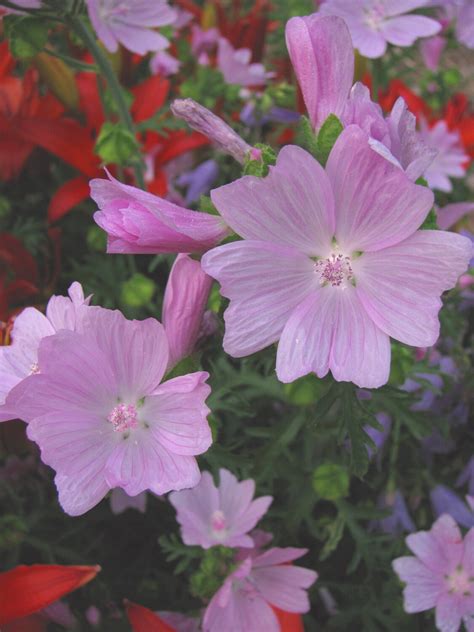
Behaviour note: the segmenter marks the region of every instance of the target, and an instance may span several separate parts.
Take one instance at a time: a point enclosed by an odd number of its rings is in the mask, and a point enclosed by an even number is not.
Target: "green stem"
[[[136,131],[118,79],[108,59],[96,41],[94,36],[79,16],[69,17],[68,21],[71,27],[82,40],[91,52],[100,71],[105,78],[118,109],[119,116],[122,122],[135,137]],[[141,160],[139,164],[135,164],[133,168],[138,186],[143,189],[145,188],[142,163]]]

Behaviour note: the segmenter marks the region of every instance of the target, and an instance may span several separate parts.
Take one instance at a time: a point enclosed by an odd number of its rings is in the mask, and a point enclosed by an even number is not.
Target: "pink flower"
[[[225,631],[240,632],[280,632],[280,625],[272,606],[276,607],[286,612],[305,613],[309,611],[310,606],[306,590],[317,580],[317,572],[308,569],[294,566],[288,563],[306,554],[307,550],[294,548],[273,548],[255,557],[248,556],[225,581],[223,585],[211,600],[204,614],[203,632],[221,632]]]
[[[143,55],[150,51],[164,50],[169,44],[167,38],[152,29],[156,27],[172,24],[176,19],[176,12],[168,5],[167,0],[119,0],[86,0],[88,12],[91,22],[99,38],[109,52],[116,52],[120,43],[129,50],[138,54]]]
[[[452,185],[449,178],[454,177],[459,178],[464,177],[469,159],[469,156],[464,152],[458,130],[449,131],[446,122],[442,120],[437,122],[434,126],[430,127],[423,118],[420,122],[420,135],[424,142],[430,147],[437,150],[437,154],[429,166],[424,172],[424,176],[427,181],[430,188],[448,192],[452,192]]]
[[[406,537],[406,543],[416,557],[402,557],[393,561],[393,568],[403,582],[407,584],[404,590],[404,608],[407,613],[415,613],[436,608],[436,628],[442,632],[458,632],[463,621],[468,631],[474,629],[474,528],[471,528],[463,540],[460,530],[451,516],[444,513],[433,525],[430,531],[421,531]]]
[[[15,390],[14,404],[24,420],[28,422],[28,436],[39,445],[43,462],[55,469],[60,504],[69,515],[80,515],[95,506],[111,488],[122,487],[128,495],[134,496],[146,490],[159,494],[196,485],[201,477],[194,456],[206,452],[212,440],[206,417],[209,411],[204,402],[211,390],[205,383],[208,373],[198,372],[178,377],[160,384],[168,363],[168,345],[164,329],[159,322],[151,318],[144,321],[127,321],[120,312],[91,307],[82,314],[80,332],[61,331],[42,340],[39,350],[39,373],[26,378]]]
[[[12,345],[0,347],[0,421],[17,418],[16,412],[5,406],[5,400],[12,389],[28,376],[38,371],[38,349],[40,342],[44,337],[52,335],[62,329],[74,330],[76,326],[76,318],[78,309],[84,305],[88,305],[90,298],[85,299],[81,285],[75,281],[69,288],[69,297],[59,296],[52,296],[48,303],[45,315],[33,307],[29,307],[23,310],[15,320],[12,331]]]
[[[185,252],[201,252],[219,243],[228,233],[229,229],[221,218],[183,208],[164,199],[131,186],[121,183],[108,174],[109,180],[95,179],[90,182],[91,196],[100,208],[94,215],[95,222],[108,233],[108,253],[148,254]]]
[[[211,278],[203,272],[199,261],[191,259],[188,255],[180,254],[176,259],[169,276],[165,291],[163,306],[163,324],[165,328],[169,345],[169,362],[168,369],[170,369],[193,352],[199,335],[212,282]]]
[[[440,228],[444,230],[447,230],[451,228],[466,215],[470,215],[474,213],[474,202],[459,202],[455,203],[449,204],[441,208],[436,208],[437,218],[437,223]]]
[[[337,17],[321,17],[318,13],[310,16],[291,18],[286,25],[286,42],[292,64],[295,70],[313,128],[318,130],[329,115],[333,114],[340,118],[348,99],[354,76],[354,55],[351,37],[348,29],[343,20]]]
[[[146,509],[147,492],[143,492],[135,496],[129,496],[122,488],[118,487],[112,490],[110,498],[110,507],[112,512],[116,515],[122,513],[127,509],[135,509],[141,513],[145,513]]]
[[[438,67],[441,55],[447,43],[446,38],[440,35],[435,35],[420,42],[420,51],[426,67],[432,71],[436,71]]]
[[[150,59],[150,70],[152,74],[158,74],[166,77],[177,73],[181,65],[180,61],[165,51],[159,51]]]
[[[206,549],[213,546],[240,547],[254,547],[254,541],[248,534],[266,512],[272,501],[272,497],[266,496],[253,500],[255,489],[255,482],[251,479],[239,482],[233,474],[225,469],[219,469],[220,483],[219,487],[215,486],[212,476],[209,472],[203,472],[200,483],[192,490],[171,493],[168,499],[177,511],[177,519],[181,526],[181,532],[184,543],[188,545],[199,545]]]
[[[401,47],[411,46],[418,37],[427,37],[437,34],[442,27],[437,21],[422,15],[406,15],[407,12],[428,5],[427,0],[350,0],[326,0],[320,9],[321,14],[338,16],[344,19],[350,31],[354,45],[364,57],[375,58],[381,57],[385,53],[388,43]]]
[[[191,30],[192,36],[191,49],[193,54],[198,57],[203,53],[210,52],[217,44],[219,37],[218,28],[202,29],[197,25],[193,25]]]
[[[257,63],[251,63],[251,53],[250,49],[244,48],[236,50],[232,46],[228,40],[221,37],[218,42],[217,66],[224,76],[225,83],[246,86],[260,86],[265,84],[269,78],[273,77],[275,73],[266,72],[263,64]]]
[[[210,250],[202,259],[203,270],[220,282],[222,294],[231,300],[224,316],[226,324],[224,348],[233,357],[246,356],[279,341],[276,368],[279,380],[290,382],[313,371],[321,378],[330,370],[337,381],[352,381],[360,387],[375,388],[387,382],[390,366],[390,337],[412,346],[431,346],[436,342],[439,332],[438,312],[441,306],[440,296],[443,291],[454,286],[459,275],[464,271],[471,256],[471,245],[468,239],[453,233],[418,230],[433,204],[433,192],[409,181],[404,172],[371,149],[367,134],[355,126],[348,126],[337,139],[324,170],[310,154],[297,146],[286,146],[279,153],[277,164],[266,178],[247,176],[210,192],[213,202],[228,224],[244,239]]]

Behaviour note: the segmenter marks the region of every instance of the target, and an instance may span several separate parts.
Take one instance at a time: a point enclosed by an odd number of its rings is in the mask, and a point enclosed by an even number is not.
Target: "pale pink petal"
[[[390,336],[407,344],[422,347],[434,345],[439,334],[438,312],[441,307],[440,294],[454,286],[458,278],[468,266],[472,251],[470,240],[457,234],[439,231],[423,230],[416,233],[401,243],[378,252],[366,253],[354,262],[353,267],[357,282],[356,291],[368,313],[380,329]]]
[[[470,575],[472,577],[474,577],[474,528],[471,528],[466,535],[464,539],[464,553],[462,563],[463,566]]]
[[[439,228],[445,230],[449,229],[466,215],[474,214],[474,202],[459,202],[457,203],[453,203],[437,209],[437,221]]]
[[[130,496],[121,488],[116,488],[112,490],[110,498],[110,505],[112,513],[117,515],[124,512],[127,509],[135,509],[141,513],[145,513],[146,509],[147,493],[143,492],[135,496]]]
[[[406,612],[412,613],[419,612],[433,608],[437,602],[444,589],[444,581],[442,575],[436,574],[416,558],[412,557],[402,557],[393,561],[392,565],[399,578],[408,585],[404,590],[404,607]]]
[[[444,513],[435,523],[430,531],[422,531],[412,534],[407,537],[406,542],[411,551],[430,569],[435,573],[442,576],[452,571],[461,561],[463,553],[462,537],[458,527],[454,520],[448,515]]]
[[[317,573],[309,569],[288,565],[281,566],[254,568],[252,571],[252,577],[261,593],[266,600],[273,605],[287,612],[304,613],[310,611],[310,604],[306,589],[310,587],[317,579]]]
[[[222,295],[230,299],[230,305],[225,312],[226,330],[224,340],[224,350],[235,357],[241,357],[255,352],[277,341],[292,311],[308,294],[318,286],[312,261],[295,249],[257,241],[238,241],[209,251],[203,258],[201,263],[205,272],[219,281]]]
[[[203,623],[203,632],[262,632],[280,632],[280,625],[274,612],[264,599],[258,595],[248,598],[245,593],[237,590],[232,595],[226,606],[219,606],[219,591],[213,598],[205,611]]]
[[[439,632],[457,632],[460,630],[463,614],[460,600],[454,595],[446,594],[440,598],[436,606],[436,626]]]
[[[159,322],[152,318],[141,321],[129,321],[117,310],[110,310],[98,307],[89,307],[81,318],[80,328],[97,346],[106,355],[116,377],[118,388],[116,395],[125,401],[149,394],[157,387],[165,372],[168,362],[168,341],[163,327]]]
[[[211,391],[210,387],[205,383],[209,376],[207,372],[197,372],[172,379],[160,385],[151,396],[147,397],[140,412],[140,418],[148,423],[151,436],[168,451],[177,455],[196,455],[205,452],[212,443],[212,435],[207,420],[207,416],[210,411],[205,402]]]
[[[290,547],[281,548],[279,547],[274,547],[257,556],[252,563],[253,569],[257,568],[270,567],[291,562],[301,557],[307,553],[309,549]]]
[[[286,40],[288,51],[300,85],[311,122],[315,129],[319,129],[330,114],[341,116],[353,81],[354,69],[354,55],[351,37],[345,22],[341,18],[334,16],[323,17],[317,14],[306,17],[293,17],[286,24]]]
[[[270,174],[264,178],[247,176],[212,191],[210,196],[223,218],[238,234],[246,239],[266,241],[293,247],[311,256],[318,255],[326,255],[330,248],[334,230],[334,207],[333,196],[328,178],[322,167],[308,152],[296,146],[286,146],[279,153],[276,166],[270,168]]]
[[[410,46],[420,37],[427,37],[435,35],[441,30],[441,24],[437,21],[425,16],[417,15],[395,17],[385,21],[380,29],[383,36],[389,43],[399,46]]]
[[[347,254],[357,251],[376,251],[399,242],[411,235],[422,223],[433,204],[433,194],[427,188],[412,184],[402,170],[378,154],[370,147],[368,135],[355,126],[348,126],[339,137],[329,157],[326,169],[335,195],[336,221],[336,237],[341,250]]]
[[[252,530],[267,511],[273,500],[272,496],[263,496],[251,502],[249,506],[242,512],[240,516],[236,517],[232,526],[232,531],[235,533],[247,533]],[[243,546],[253,546],[253,540],[251,542]]]
[[[290,382],[311,372],[315,372],[319,377],[324,377],[330,368],[336,380],[351,381],[362,387],[379,387],[388,380],[390,361],[390,347],[388,337],[379,330],[365,312],[352,286],[343,289],[327,286],[312,294],[296,308],[284,328],[278,347],[276,368],[278,377],[282,382]]]

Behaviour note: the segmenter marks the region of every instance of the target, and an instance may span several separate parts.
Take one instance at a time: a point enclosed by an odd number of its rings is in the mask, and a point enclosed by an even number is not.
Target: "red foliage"
[[[38,294],[38,271],[36,262],[32,256],[18,239],[9,233],[0,233],[0,321],[6,321],[12,313],[28,299]]]
[[[166,623],[156,614],[151,610],[140,605],[127,601],[125,601],[128,618],[134,632],[176,632],[175,628],[172,627]]]

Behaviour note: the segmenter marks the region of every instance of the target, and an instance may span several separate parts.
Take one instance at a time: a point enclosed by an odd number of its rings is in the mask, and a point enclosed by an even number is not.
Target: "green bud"
[[[445,85],[449,87],[453,88],[457,87],[460,83],[462,79],[460,71],[456,68],[453,68],[443,71],[442,75],[442,79]]]
[[[114,163],[115,164],[124,165],[128,163],[132,157],[138,150],[138,143],[134,134],[123,125],[109,122],[105,122],[102,127],[95,145],[95,151],[106,164]]]
[[[136,308],[142,307],[148,304],[151,300],[155,291],[155,285],[153,281],[141,273],[135,273],[130,279],[123,283],[121,293],[121,301],[128,306]]]
[[[276,165],[276,154],[272,147],[260,143],[258,143],[254,146],[261,151],[261,157],[257,160],[250,157],[244,164],[243,175],[253,175],[259,177],[264,177],[268,174],[270,165]]]
[[[195,596],[205,601],[209,600],[217,591],[221,586],[226,577],[237,567],[233,561],[234,557],[234,553],[233,549],[220,546],[209,548],[205,551],[199,569],[191,577],[190,583],[191,587],[191,593]]]
[[[319,497],[325,500],[336,500],[344,497],[348,495],[349,489],[350,478],[346,468],[340,465],[333,463],[328,463],[320,466],[313,471],[313,489]]]
[[[7,197],[0,195],[0,221],[4,220],[9,218],[11,214],[11,204]]]
[[[98,252],[103,252],[106,250],[107,242],[107,235],[99,226],[93,225],[88,230],[86,239],[88,247],[93,251]]]
[[[437,222],[437,217],[436,212],[432,209],[431,209],[420,228],[422,230],[439,230],[439,228]]]
[[[47,42],[48,38],[48,24],[42,19],[33,17],[16,15],[9,15],[3,18],[3,23],[6,36],[9,40],[9,47],[13,56],[19,59],[27,59],[33,57],[43,49]]]
[[[322,384],[314,375],[310,374],[283,386],[285,394],[291,403],[298,406],[307,406],[315,403],[320,396],[321,392]]]

